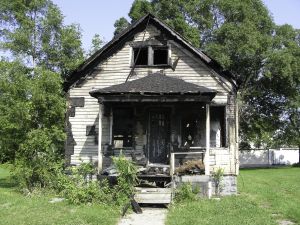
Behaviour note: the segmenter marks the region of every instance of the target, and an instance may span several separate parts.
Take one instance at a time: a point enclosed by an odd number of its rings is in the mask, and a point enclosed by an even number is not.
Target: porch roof
[[[138,96],[138,95],[157,96],[165,95],[172,96],[180,95],[197,96],[207,96],[210,100],[214,98],[217,92],[208,88],[191,83],[185,81],[181,79],[172,77],[159,73],[154,73],[142,78],[116,85],[115,85],[100,89],[97,89],[90,91],[90,95],[96,98],[98,97],[126,95],[127,94]]]

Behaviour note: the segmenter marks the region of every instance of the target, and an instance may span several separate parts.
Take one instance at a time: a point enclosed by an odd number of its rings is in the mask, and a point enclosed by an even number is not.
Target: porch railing
[[[176,168],[175,166],[176,156],[181,155],[198,155],[201,157],[195,157],[198,158],[202,157],[201,158],[203,163],[203,161],[205,156],[205,152],[206,152],[205,148],[201,147],[190,147],[190,150],[188,151],[184,150],[186,151],[181,150],[183,151],[178,150],[175,152],[171,152],[170,159],[170,174],[171,176],[175,174],[175,170]]]

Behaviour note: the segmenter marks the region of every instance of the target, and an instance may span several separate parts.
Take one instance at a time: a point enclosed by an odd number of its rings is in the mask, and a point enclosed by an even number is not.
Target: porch
[[[91,91],[90,94],[94,97],[98,98],[99,105],[98,150],[98,167],[99,173],[108,168],[111,164],[111,157],[122,154],[134,161],[143,168],[140,172],[140,176],[171,176],[182,173],[201,174],[210,175],[210,148],[221,148],[227,146],[226,129],[226,110],[225,105],[212,105],[211,102],[216,94],[213,90],[184,81],[180,79],[157,73],[142,78],[101,89]],[[102,124],[105,120],[109,125],[109,143],[102,143]],[[184,171],[184,165],[192,162],[192,166]]]

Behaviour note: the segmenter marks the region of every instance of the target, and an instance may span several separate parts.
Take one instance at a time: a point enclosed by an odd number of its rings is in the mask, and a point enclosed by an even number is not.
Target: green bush
[[[55,188],[59,194],[68,199],[71,203],[78,204],[94,203],[105,204],[121,206],[121,205],[125,204],[133,193],[135,184],[137,183],[137,179],[136,175],[137,171],[136,167],[133,163],[122,156],[113,158],[113,161],[118,171],[119,175],[117,179],[117,185],[111,187],[107,180],[101,181],[89,179],[95,173],[95,169],[91,163],[82,163],[78,166],[69,169],[71,174],[67,175],[61,172],[57,177],[56,187]]]
[[[79,166],[71,168],[71,174],[67,175],[62,173],[57,177],[57,183],[56,190],[64,197],[70,202],[74,204],[98,203],[105,204],[112,204],[112,191],[109,186],[107,181],[103,181],[101,182],[97,180],[87,179],[87,175],[88,171],[92,168],[92,164],[84,163]]]
[[[63,163],[61,157],[58,153],[60,150],[56,146],[58,141],[63,142],[64,138],[64,133],[57,130],[53,128],[52,130],[46,129],[40,129],[32,130],[27,136],[27,138],[23,144],[21,144],[20,148],[16,156],[13,173],[14,176],[21,189],[25,189],[31,193],[35,188],[50,188],[55,184],[56,180],[57,173],[61,170]]]
[[[182,183],[178,189],[176,189],[175,196],[175,202],[192,201],[197,199],[198,197],[198,193],[200,192],[200,188],[198,187],[193,187],[191,183]]]
[[[135,164],[130,160],[126,159],[124,156],[120,155],[119,157],[114,157],[113,160],[114,165],[115,165],[118,172],[117,183],[118,184],[114,187],[115,197],[114,197],[118,205],[122,205],[123,204],[133,195],[135,186],[138,182],[137,175],[137,168]]]

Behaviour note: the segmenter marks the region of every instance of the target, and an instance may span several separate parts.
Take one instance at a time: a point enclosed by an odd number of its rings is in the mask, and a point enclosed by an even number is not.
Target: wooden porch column
[[[98,133],[98,173],[100,173],[102,169],[102,160],[103,162],[102,157],[103,157],[102,154],[102,123],[103,107],[104,109],[102,102],[99,102],[99,116]]]
[[[110,117],[109,115],[110,124],[109,122],[110,125],[110,145],[114,144],[113,143],[113,111],[111,107],[110,112]]]
[[[210,105],[208,104],[206,104],[206,143],[205,160],[205,175],[210,175],[209,159],[210,145]]]

